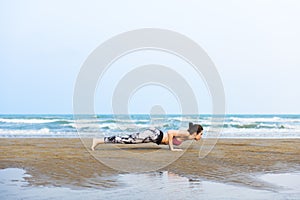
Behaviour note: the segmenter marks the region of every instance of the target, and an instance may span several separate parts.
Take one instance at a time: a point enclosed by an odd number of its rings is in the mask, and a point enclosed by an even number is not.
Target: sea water
[[[67,138],[90,137],[96,137],[118,135],[134,133],[150,127],[155,127],[160,129],[165,132],[172,129],[187,129],[189,122],[201,124],[204,128],[204,137],[235,138],[300,138],[300,115],[227,115],[223,118],[219,116],[207,115],[201,115],[98,115],[88,116],[60,115],[0,115],[0,137],[5,138]],[[218,134],[213,134],[214,126],[218,126]]]

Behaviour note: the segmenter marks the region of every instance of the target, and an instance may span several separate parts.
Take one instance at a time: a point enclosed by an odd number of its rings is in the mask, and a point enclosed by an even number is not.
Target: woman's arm
[[[168,132],[167,130],[168,137],[168,141],[169,147],[171,151],[182,151],[182,149],[174,149],[173,144],[173,137],[176,136],[174,137],[179,136],[184,136],[189,135],[189,133],[184,131],[174,130],[169,130]]]

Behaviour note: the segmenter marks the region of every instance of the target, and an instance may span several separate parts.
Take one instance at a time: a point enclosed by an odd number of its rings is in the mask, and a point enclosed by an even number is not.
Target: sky
[[[0,1],[0,114],[73,114],[73,94],[77,77],[84,62],[95,48],[114,36],[132,30],[144,28],[157,28],[171,30],[187,36],[202,47],[215,64],[223,83],[226,100],[226,113],[241,114],[300,114],[300,106],[299,78],[300,70],[300,2],[296,0],[234,0],[230,1],[216,0],[209,1],[199,0],[134,1],[60,1],[56,0],[48,1],[12,1]],[[177,58],[160,52],[153,52],[149,51],[126,56],[113,64],[110,69],[116,71],[108,74],[99,82],[95,96],[95,113],[111,113],[111,95],[120,78],[129,71],[130,67],[148,63],[165,64],[178,70],[186,78],[194,75],[191,71],[184,69],[189,68]],[[180,105],[173,94],[163,88],[156,86],[148,86],[134,92],[130,100],[128,110],[133,113],[149,113],[154,108],[162,107],[165,113],[180,113]],[[189,82],[197,97],[199,112],[204,113],[210,113],[212,109],[211,97],[203,79],[194,77]],[[156,92],[158,99],[148,98],[149,92]],[[122,67],[122,71],[116,79],[115,73]]]

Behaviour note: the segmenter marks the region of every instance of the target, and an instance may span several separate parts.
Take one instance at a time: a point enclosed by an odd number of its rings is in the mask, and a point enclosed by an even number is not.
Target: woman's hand
[[[170,151],[175,151],[173,152],[177,151],[176,152],[184,151],[181,149],[173,149]]]
[[[176,131],[171,131],[171,130],[167,132],[168,136],[168,139],[169,149],[172,151],[176,150],[173,148],[173,142],[174,132]]]

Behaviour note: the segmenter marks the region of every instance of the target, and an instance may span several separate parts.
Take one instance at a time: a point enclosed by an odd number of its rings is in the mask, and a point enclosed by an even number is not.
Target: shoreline
[[[256,189],[277,191],[277,187],[267,182],[258,179],[256,176],[271,173],[275,174],[300,172],[300,160],[298,157],[300,154],[300,139],[237,139],[221,138],[217,143],[210,153],[205,157],[201,159],[198,158],[199,147],[202,145],[204,140],[208,141],[211,139],[204,139],[199,143],[195,143],[191,144],[184,154],[170,165],[156,171],[156,172],[167,171],[192,180],[196,179],[217,182],[232,185],[236,185]],[[118,183],[105,178],[125,173],[110,168],[97,160],[90,153],[84,146],[80,139],[67,138],[0,138],[0,169],[11,168],[18,168],[23,169],[32,176],[25,178],[31,185],[40,186],[60,186],[72,188],[111,188],[116,187]],[[175,153],[169,151],[166,146],[160,146],[149,144],[144,145],[117,145],[122,149],[136,153],[147,153],[155,151],[159,148],[161,156],[169,156]],[[96,154],[101,154],[112,160],[111,152],[117,153],[121,150],[116,149],[110,145],[99,145]],[[88,143],[90,139],[84,139]]]

